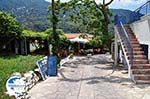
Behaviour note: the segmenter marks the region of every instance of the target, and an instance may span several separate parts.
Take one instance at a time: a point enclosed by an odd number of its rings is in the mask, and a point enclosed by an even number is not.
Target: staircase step
[[[138,41],[131,41],[131,44],[139,44],[140,45]]]
[[[131,42],[138,42],[138,40],[136,39],[131,39]]]
[[[150,84],[150,80],[136,80],[136,84]]]
[[[138,74],[140,75],[134,75],[134,79],[135,81],[138,80],[150,80],[150,75],[144,75]]]
[[[138,39],[135,37],[133,38],[129,39],[132,40],[133,40],[133,41]]]
[[[133,44],[131,43],[132,48],[141,48],[140,44]],[[124,47],[126,44],[123,43]]]
[[[142,51],[133,51],[133,55],[144,55],[144,52]],[[126,51],[127,56],[131,54],[131,53]]]
[[[148,58],[144,55],[134,55],[133,58],[136,59],[146,59]],[[130,59],[130,56],[128,56],[128,59]]]
[[[132,74],[150,74],[150,69],[132,69]]]
[[[150,69],[150,64],[133,64],[133,66],[131,66],[131,69]]]
[[[140,45],[138,44],[132,44],[133,49],[135,47],[140,47]]]
[[[130,39],[136,39],[137,40],[136,36],[134,35],[128,35]]]
[[[130,43],[132,44],[139,44],[139,42],[137,41],[133,42]]]
[[[132,51],[142,51],[142,48],[138,47],[136,47],[132,49],[134,50]],[[127,48],[124,49],[127,51]]]
[[[128,34],[128,36],[137,37],[133,34]]]
[[[148,60],[144,59],[140,59],[136,60],[134,58],[133,63],[134,64],[148,64]],[[131,62],[130,61],[130,63],[131,63]]]

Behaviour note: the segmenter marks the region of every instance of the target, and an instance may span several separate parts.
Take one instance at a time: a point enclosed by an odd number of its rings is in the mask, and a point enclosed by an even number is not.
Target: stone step
[[[150,80],[150,75],[144,75],[138,74],[140,75],[134,75],[134,79],[135,81],[138,80]]]
[[[131,69],[150,69],[150,64],[133,64],[133,66],[131,66]]]
[[[132,74],[150,74],[150,69],[132,69]]]

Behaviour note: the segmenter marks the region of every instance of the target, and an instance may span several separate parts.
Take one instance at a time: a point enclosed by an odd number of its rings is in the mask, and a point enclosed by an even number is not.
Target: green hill
[[[15,16],[16,16],[17,20],[22,23],[23,27],[26,28],[36,31],[41,31],[46,30],[49,26],[50,28],[50,21],[48,19],[50,12],[48,12],[48,7],[50,4],[51,3],[44,1],[46,0],[0,0],[0,9],[1,11],[5,11],[11,13]],[[111,11],[113,14],[114,15],[118,14],[124,16],[127,22],[131,21],[132,19],[131,15],[135,15],[135,13],[131,11],[127,10],[119,9],[111,9]],[[66,32],[76,32],[75,28],[74,27],[73,23],[68,20],[67,21],[63,19],[59,24],[59,28],[60,27]]]

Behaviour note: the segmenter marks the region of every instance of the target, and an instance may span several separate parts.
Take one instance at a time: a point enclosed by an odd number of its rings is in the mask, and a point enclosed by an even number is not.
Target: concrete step
[[[150,84],[150,80],[136,80],[136,84]]]
[[[137,42],[131,42],[131,44],[139,44],[138,40]]]
[[[144,52],[142,51],[133,51],[133,55],[144,55]],[[126,51],[126,55],[129,56],[127,55],[131,55],[131,52]]]
[[[149,74],[150,74],[150,69],[132,69],[132,74],[136,74],[134,75],[139,74],[146,74],[144,75]]]
[[[150,69],[150,64],[133,64],[133,66],[131,66],[131,69]]]
[[[134,59],[133,62],[133,64],[148,64],[148,60],[146,59]],[[129,59],[129,63],[132,63],[130,61]]]
[[[132,48],[141,48],[140,44],[136,44],[134,43],[135,44],[131,43]],[[124,46],[127,46],[125,45],[127,44],[123,43]]]
[[[137,39],[135,35],[131,34],[127,35],[131,38],[129,39]]]
[[[138,59],[145,59],[148,58],[144,55],[134,55],[133,58]],[[130,56],[128,54],[128,59],[130,59]]]
[[[138,41],[137,38],[132,38],[134,39],[129,39],[132,41]]]
[[[132,44],[133,49],[135,47],[139,47],[140,49],[140,45],[138,44]]]
[[[150,75],[145,75],[137,74],[139,75],[134,75],[134,79],[135,81],[138,80],[150,80]]]
[[[142,48],[140,47],[135,47],[134,46],[133,51],[142,51]],[[127,48],[124,49],[127,51]]]
[[[129,43],[134,44],[139,44],[140,45],[138,41],[132,41]]]

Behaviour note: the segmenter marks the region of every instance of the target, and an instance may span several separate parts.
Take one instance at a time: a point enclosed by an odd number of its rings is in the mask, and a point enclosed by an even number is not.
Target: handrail
[[[129,60],[126,53],[124,46],[118,31],[118,27],[116,26],[115,26],[115,33],[118,40],[120,42],[120,46],[122,50],[125,60],[123,61],[125,61],[128,68],[128,77],[132,79],[132,74],[130,65]]]
[[[135,13],[131,13],[130,16],[130,21],[126,23],[128,23],[129,24],[134,22],[140,20],[141,17],[150,13],[150,0],[148,0],[148,1],[139,7],[135,10],[133,12]]]
[[[121,39],[124,44],[124,45],[126,48],[129,54],[130,66],[130,67],[133,66],[133,48],[131,42],[131,40],[128,35],[121,21],[120,22],[119,21],[117,25],[119,32],[119,34]]]
[[[146,13],[144,14],[148,14],[147,11],[148,10],[150,10],[150,9],[147,8],[150,6],[150,0],[147,1],[147,2],[135,10],[134,12],[139,12],[143,9],[146,10]],[[143,8],[146,7],[146,9]]]
[[[130,39],[123,25],[121,21],[120,20],[120,24],[122,28],[124,33],[125,33],[125,35],[127,38],[128,42],[130,42]]]

